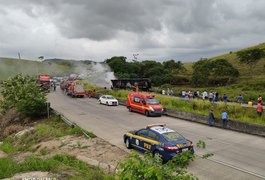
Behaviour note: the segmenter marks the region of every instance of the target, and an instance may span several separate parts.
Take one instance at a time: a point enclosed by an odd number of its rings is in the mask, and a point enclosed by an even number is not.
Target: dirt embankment
[[[6,137],[16,136],[15,134],[22,137],[26,136],[35,135],[39,133],[38,131],[43,131],[42,122],[47,126],[47,121],[34,121],[11,110],[4,115],[0,115],[0,158],[7,157],[12,157],[12,159],[19,163],[25,161],[26,158],[32,156],[32,155],[44,159],[48,159],[55,155],[62,154],[66,154],[74,157],[82,161],[91,166],[99,167],[107,173],[113,173],[116,169],[118,162],[123,160],[127,153],[121,149],[113,145],[102,139],[97,137],[93,138],[88,138],[83,135],[71,135],[67,134],[61,137],[50,138],[46,135],[42,134],[43,137],[47,136],[48,138],[39,138],[35,144],[34,143],[30,149],[20,151],[18,150],[14,153],[9,154],[4,152],[2,148],[1,152],[1,145]],[[68,172],[63,172],[55,174],[50,172],[41,172],[35,171],[33,172],[19,173],[14,176],[11,179],[32,178],[56,177],[60,179],[69,175]],[[65,131],[65,128],[69,128],[62,122],[60,122],[59,126],[66,126],[62,131]],[[21,131],[25,131],[26,129],[30,131],[25,133],[21,135]],[[56,122],[55,125],[50,126],[58,126],[58,122]],[[15,147],[18,142],[13,142]],[[52,131],[54,127],[51,127],[51,131]]]

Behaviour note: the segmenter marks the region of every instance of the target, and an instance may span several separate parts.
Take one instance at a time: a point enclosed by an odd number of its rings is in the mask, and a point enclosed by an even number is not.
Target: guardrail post
[[[48,102],[46,103],[47,109],[47,117],[49,120],[50,116],[50,102]]]

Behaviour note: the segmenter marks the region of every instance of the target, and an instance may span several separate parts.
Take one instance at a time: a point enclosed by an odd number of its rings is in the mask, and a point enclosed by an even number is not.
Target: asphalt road
[[[138,129],[144,127],[149,124],[156,123],[165,123],[168,127],[177,131],[184,135],[188,139],[192,140],[195,145],[200,140],[206,141],[206,149],[197,149],[195,146],[195,151],[198,156],[201,156],[206,153],[212,153],[215,155],[207,159],[197,158],[189,165],[188,170],[201,179],[265,179],[265,138],[213,127],[209,127],[204,125],[183,120],[164,116],[160,117],[145,117],[144,115],[129,112],[124,106],[111,107],[111,106],[100,105],[96,99],[82,98],[72,98],[65,95],[59,90],[56,92],[52,92],[48,95],[48,99],[51,103],[51,107],[58,111],[77,124],[86,130],[94,132],[97,136],[102,138],[119,147],[126,149],[123,142],[123,134],[130,130]]]

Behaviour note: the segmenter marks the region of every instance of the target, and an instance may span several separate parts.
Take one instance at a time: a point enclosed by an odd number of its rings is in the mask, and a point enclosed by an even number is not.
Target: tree
[[[205,59],[202,59],[193,64],[192,68],[193,68],[192,82],[195,86],[206,85],[208,84],[208,81],[210,73],[210,65],[209,60]]]
[[[252,49],[240,51],[236,53],[240,61],[241,62],[246,64],[247,65],[248,65],[249,70],[249,74],[252,78],[253,73],[253,69],[255,65],[256,65],[259,60],[265,57],[265,53],[263,49],[255,48],[256,49]]]
[[[172,72],[177,73],[186,71],[186,68],[184,67],[182,62],[181,61],[177,61],[177,62],[174,60],[171,60],[163,62],[163,64],[164,68],[168,70],[168,71],[172,73]]]
[[[32,77],[27,75],[25,76],[21,74],[19,74],[5,81],[3,81],[3,85],[1,91],[2,96],[2,100],[0,102],[1,107],[4,109],[10,109],[14,108],[19,112],[23,113],[30,116],[35,116],[45,111],[46,93],[42,91],[40,87],[36,84],[36,79]]]
[[[212,84],[213,85],[227,84],[239,76],[239,73],[237,69],[233,67],[231,63],[224,59],[218,59],[213,61],[205,59],[206,60],[201,60],[197,62],[193,65],[193,72],[192,81],[195,86],[206,85]]]
[[[110,67],[113,71],[114,71],[115,75],[120,73],[129,73],[126,70],[126,57],[121,56],[119,57],[115,56],[115,57],[110,58],[112,59],[108,59],[104,62],[107,63]]]

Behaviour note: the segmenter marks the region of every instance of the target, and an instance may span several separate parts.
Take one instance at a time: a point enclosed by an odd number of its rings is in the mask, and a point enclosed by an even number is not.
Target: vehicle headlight
[[[155,111],[154,110],[150,105],[149,108],[151,111]]]

